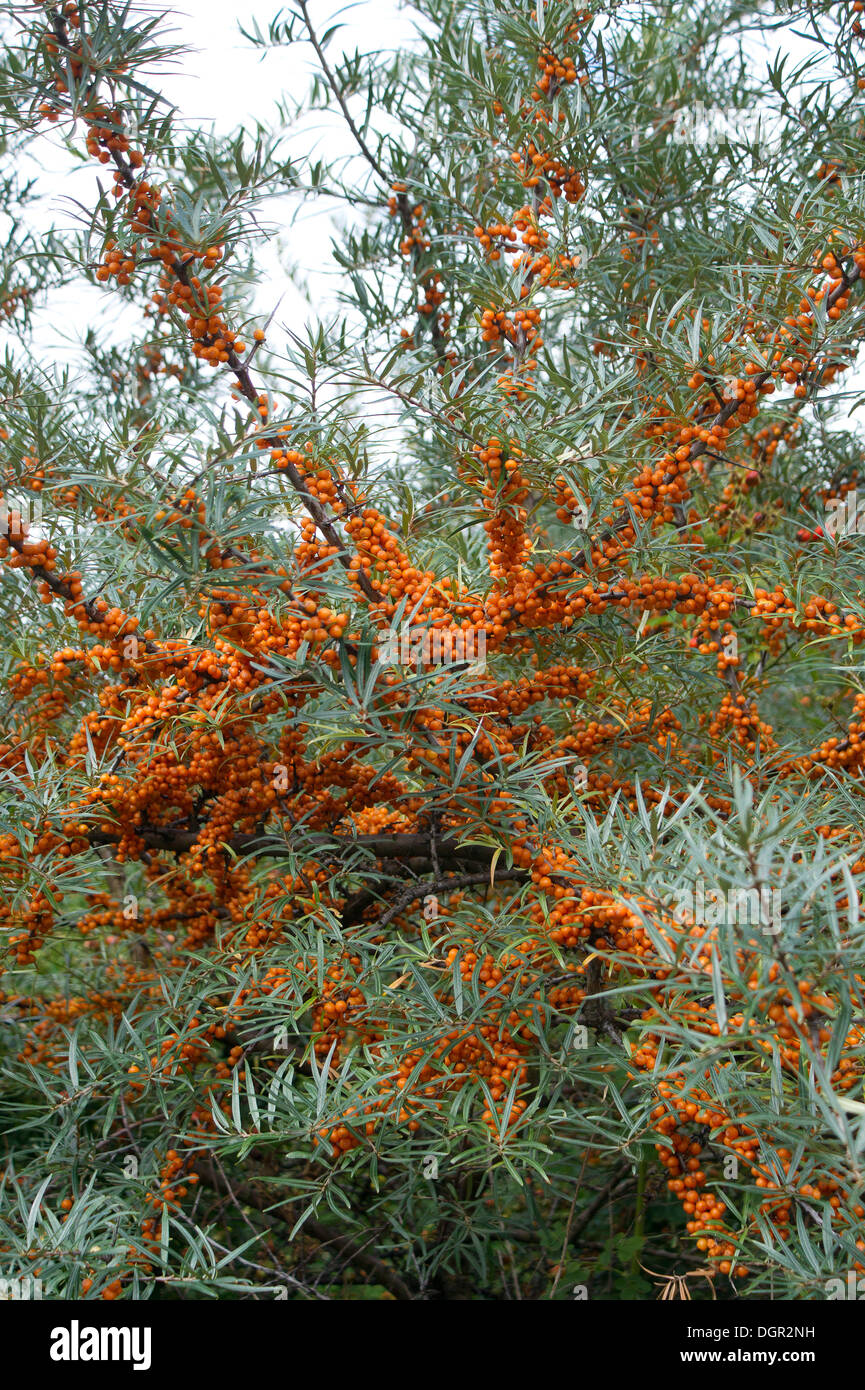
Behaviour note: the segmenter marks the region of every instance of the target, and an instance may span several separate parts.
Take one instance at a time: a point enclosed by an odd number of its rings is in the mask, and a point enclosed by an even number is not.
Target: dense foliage
[[[159,69],[172,55],[168,20],[112,0],[4,5],[2,304],[9,349],[2,371],[0,825],[2,1102],[6,1119],[0,1236],[7,1275],[36,1275],[49,1298],[394,1297],[398,1299],[827,1298],[831,1280],[863,1271],[865,937],[859,915],[865,754],[865,622],[856,357],[865,322],[861,3],[569,3],[565,0],[416,0],[417,41],[400,52],[343,53],[327,7],[304,0],[244,32],[261,49],[304,43],[318,70],[310,92],[283,100],[272,121],[222,139],[191,126],[159,96]],[[332,258],[344,310],[305,329],[265,310],[258,260],[274,232],[315,201],[338,212]],[[122,344],[83,326],[74,363],[42,361],[32,313],[80,279],[123,306]],[[51,228],[28,172],[49,148],[78,173],[74,219],[56,200]],[[347,142],[329,159],[301,132],[318,111],[338,117]]]

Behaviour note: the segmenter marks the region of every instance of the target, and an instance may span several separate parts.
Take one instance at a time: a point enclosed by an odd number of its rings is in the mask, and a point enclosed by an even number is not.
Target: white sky
[[[254,48],[239,32],[239,21],[250,31],[256,19],[263,33],[279,11],[278,0],[252,0],[251,10],[237,5],[236,0],[182,0],[178,8],[164,0],[171,13],[167,34],[189,50],[149,81],[178,107],[178,117],[185,125],[228,133],[243,124],[274,123],[279,98],[300,98],[307,90],[318,61],[309,43],[299,43],[267,52]],[[256,250],[256,263],[263,273],[253,303],[263,322],[280,304],[268,338],[276,347],[280,323],[295,331],[336,311],[336,272],[328,268],[330,237],[339,213],[332,201],[321,198],[310,201],[290,227],[288,214],[296,205],[272,200],[261,210],[264,222],[284,229]],[[34,348],[41,362],[75,360],[77,342],[88,325],[97,327],[103,341],[123,339],[125,325],[140,322],[138,307],[124,306],[110,288],[93,286],[80,279],[51,292],[48,304],[35,314]],[[335,65],[345,52],[403,48],[413,40],[417,15],[394,0],[358,0],[346,6],[335,0],[310,0],[310,15],[320,36],[338,19],[345,25],[327,48],[328,60]],[[73,200],[91,210],[98,195],[96,169],[92,161],[78,165],[45,126],[45,135],[34,146],[43,200],[33,213],[38,226],[71,227],[84,216]],[[291,132],[291,149],[330,157],[355,154],[355,145],[341,118],[322,115],[307,119],[302,130]],[[305,299],[287,273],[289,265],[300,267],[310,299]],[[859,368],[846,374],[844,388],[863,390],[865,373]],[[14,322],[0,329],[0,351],[16,339]],[[769,50],[778,48],[778,35],[768,37]],[[363,97],[354,99],[358,115],[363,115]],[[805,52],[802,39],[792,45]]]
[[[250,10],[237,5],[236,0],[186,0],[179,8],[172,7],[167,32],[172,42],[187,44],[189,52],[145,80],[178,107],[178,117],[184,125],[228,134],[243,124],[275,124],[279,98],[299,99],[307,90],[318,61],[309,43],[298,43],[267,52],[255,48],[240,34],[238,20],[251,32],[256,18],[263,33],[278,12],[278,0],[257,0]],[[266,319],[282,297],[275,324],[287,321],[295,330],[306,321],[315,322],[334,308],[334,277],[326,265],[336,209],[333,200],[316,199],[287,230],[256,251],[256,263],[264,273],[255,296],[255,307]],[[104,341],[123,336],[123,321],[130,322],[138,310],[121,305],[109,288],[92,286],[82,280],[51,292],[48,304],[34,314],[34,346],[42,362],[75,359],[76,345],[87,325],[97,326]],[[336,0],[310,0],[310,16],[320,37],[338,17],[345,26],[327,46],[328,61],[334,66],[344,54],[400,47],[413,39],[414,15],[395,0],[361,0],[345,7]],[[84,216],[72,199],[90,210],[98,197],[97,178],[110,183],[91,161],[80,167],[46,126],[45,135],[32,147],[42,198],[30,217],[39,226],[73,227]],[[334,157],[354,153],[354,144],[342,121],[321,116],[310,119],[302,132],[294,131],[292,148]],[[285,270],[291,263],[301,268],[312,304],[294,287]],[[262,219],[269,227],[279,223],[280,204],[274,199],[263,208]],[[14,323],[0,333],[0,350],[15,339]],[[359,96],[356,110],[362,115],[363,99]]]

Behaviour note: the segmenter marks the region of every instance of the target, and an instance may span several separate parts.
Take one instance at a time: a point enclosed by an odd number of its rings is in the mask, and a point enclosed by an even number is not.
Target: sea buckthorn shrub
[[[302,43],[316,70],[311,91],[288,93],[271,121],[222,137],[197,128],[158,96],[171,28],[143,7],[82,2],[3,5],[4,214],[13,230],[2,256],[1,518],[0,886],[3,1271],[40,1277],[46,1297],[495,1299],[814,1298],[865,1262],[865,958],[861,906],[865,708],[860,340],[865,329],[862,3],[716,5],[416,0],[417,41],[350,54],[304,0],[243,37],[266,52]],[[259,264],[299,208],[338,209],[322,255],[341,308],[287,316]],[[95,319],[78,325],[74,363],[55,367],[31,325],[76,284]],[[51,175],[51,229],[33,220],[29,172],[47,149],[76,173],[74,217]],[[331,158],[312,132],[324,108],[337,135]]]

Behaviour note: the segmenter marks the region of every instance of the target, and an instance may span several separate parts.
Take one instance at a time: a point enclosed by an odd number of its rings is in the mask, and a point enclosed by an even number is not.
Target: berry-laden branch
[[[0,1077],[25,1113],[9,1143],[25,1197],[68,1215],[75,1252],[9,1216],[9,1259],[46,1270],[60,1296],[127,1297],[175,1276],[206,1293],[201,1239],[241,1253],[254,1242],[256,1273],[287,1269],[303,1291],[362,1281],[392,1297],[559,1296],[577,1271],[630,1299],[647,1265],[680,1268],[683,1240],[646,1167],[656,1161],[717,1291],[814,1295],[814,1262],[801,1237],[818,1212],[826,1260],[863,1266],[861,1175],[837,1115],[855,1107],[865,1064],[865,969],[856,917],[865,858],[860,813],[865,705],[856,668],[865,634],[857,499],[862,443],[828,411],[861,338],[865,229],[844,170],[787,138],[768,193],[738,155],[679,142],[669,93],[716,82],[723,27],[707,9],[640,18],[494,0],[429,10],[430,52],[347,66],[391,120],[393,170],[359,124],[305,0],[299,10],[329,92],[380,188],[338,258],[366,331],[361,374],[348,332],[327,347],[338,376],[387,395],[387,450],[350,389],[323,408],[312,368],[314,416],[279,418],[259,372],[226,304],[225,264],[247,187],[242,141],[181,137],[142,92],[152,32],[120,7],[82,3],[31,14],[17,65],[41,120],[83,124],[88,158],[113,175],[97,283],[133,296],[146,285],[158,333],[124,365],[90,341],[92,368],[38,395],[22,374],[3,399],[2,496],[29,487],[47,503],[39,529],[4,511],[0,535],[6,638],[0,772],[11,793],[0,830],[3,1025],[13,1056]],[[228,374],[267,466],[230,476],[237,443],[213,409],[206,367]],[[855,34],[838,43],[833,152],[856,145],[847,114]],[[420,285],[435,351],[425,356],[397,319]],[[33,1137],[47,1112],[63,1128],[51,1184]],[[744,63],[728,82],[752,106],[769,96]],[[284,477],[303,506],[298,527],[280,525]],[[443,374],[454,394],[441,412],[417,406]],[[77,562],[77,522],[86,508],[98,524]],[[250,177],[264,187],[269,166],[260,132]],[[448,138],[426,128],[441,106]]]

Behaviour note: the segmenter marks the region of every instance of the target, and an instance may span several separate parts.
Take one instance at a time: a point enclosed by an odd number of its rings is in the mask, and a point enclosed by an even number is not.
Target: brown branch
[[[384,928],[414,900],[435,893],[456,891],[462,888],[482,884],[489,885],[493,874],[491,869],[489,872],[467,874],[448,877],[438,877],[410,884],[377,924],[380,929]],[[493,882],[500,880],[527,882],[532,879],[529,871],[514,867],[509,869],[495,870]]]
[[[330,835],[321,833],[302,836],[303,853],[314,852],[342,854],[354,848],[370,853],[376,858],[389,858],[401,861],[412,860],[424,864],[431,864],[429,837],[423,834],[369,835],[364,836]],[[134,828],[134,834],[150,849],[182,853],[198,845],[203,828],[180,828],[144,826]],[[217,845],[238,855],[253,852],[263,856],[279,856],[287,853],[292,849],[291,841],[283,836],[261,833],[235,836]],[[496,847],[462,843],[452,838],[438,841],[437,848],[439,857],[450,862],[461,860],[489,864],[499,851]],[[87,836],[92,846],[116,845],[121,835],[93,829]],[[515,871],[504,868],[498,877],[512,877]]]
[[[575,1243],[578,1238],[607,1201],[612,1201],[623,1195],[634,1184],[634,1178],[630,1174],[623,1178],[614,1175],[597,1194],[571,1226],[569,1235],[570,1243]]]
[[[357,570],[353,569],[344,545],[331,519],[323,506],[310,491],[296,466],[285,460],[285,464],[279,471],[288,478],[316,526],[328,544],[337,551],[337,559],[350,575],[354,575],[361,590],[372,603],[380,603],[384,597],[375,590],[361,565]],[[259,403],[259,393],[254,383],[247,363],[242,362],[233,348],[229,348],[227,364],[235,377],[240,392],[249,402],[257,407]],[[192,288],[189,277],[188,263],[175,261],[173,267],[176,278],[187,288]],[[284,441],[275,436],[265,436],[262,442],[274,447],[281,447]]]
[[[339,105],[351,133],[363,155],[380,179],[387,184],[389,180],[388,176],[368,147],[356,125],[334,75],[327,61],[309,16],[306,0],[297,0],[309,37],[327,81]]]
[[[399,1301],[419,1301],[424,1297],[419,1287],[411,1287],[398,1272],[367,1248],[368,1244],[377,1239],[378,1232],[372,1232],[363,1243],[350,1236],[336,1231],[313,1216],[305,1220],[298,1233],[312,1236],[324,1250],[327,1246],[337,1251],[348,1264],[356,1265],[385,1287]],[[257,1182],[239,1181],[228,1182],[216,1169],[212,1162],[196,1156],[193,1161],[195,1170],[207,1185],[217,1191],[224,1191],[238,1202],[254,1208],[271,1219],[275,1218],[291,1229],[297,1224],[296,1215],[288,1203],[271,1200],[266,1190]]]

